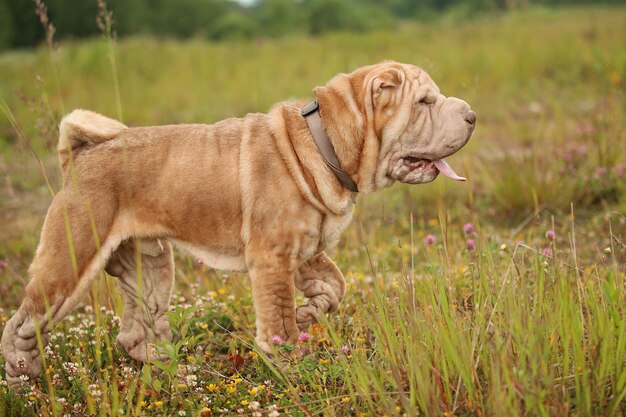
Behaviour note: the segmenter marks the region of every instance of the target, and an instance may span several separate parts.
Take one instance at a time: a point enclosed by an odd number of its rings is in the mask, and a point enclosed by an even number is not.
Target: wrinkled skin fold
[[[209,125],[178,125],[134,128],[93,112],[78,109],[66,116],[60,124],[59,155],[65,185],[55,197],[47,213],[22,304],[3,330],[2,345],[9,384],[15,387],[41,373],[40,348],[46,345],[48,332],[83,300],[87,291],[102,269],[117,278],[126,298],[118,344],[130,357],[143,362],[160,356],[155,346],[172,336],[166,317],[174,281],[172,243],[203,259],[210,268],[249,272],[256,315],[256,343],[268,353],[273,335],[291,343],[323,314],[337,310],[346,290],[343,275],[327,254],[352,219],[355,195],[344,188],[322,160],[300,111],[306,100],[277,103],[268,114],[254,114]],[[408,64],[385,62],[335,76],[325,86],[314,88],[322,121],[344,170],[355,181],[361,194],[373,193],[398,181],[411,184],[430,183],[439,173],[433,162],[457,152],[469,139],[474,128],[476,116],[465,101],[443,96],[434,82],[423,70]],[[308,300],[297,308],[295,290],[301,290]]]

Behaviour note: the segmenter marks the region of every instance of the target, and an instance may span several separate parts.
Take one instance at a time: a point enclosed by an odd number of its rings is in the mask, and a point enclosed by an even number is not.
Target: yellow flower
[[[143,407],[146,406],[147,402],[146,404],[146,401],[142,401],[144,400],[140,401],[138,405],[139,407]]]
[[[365,339],[361,337],[357,337],[359,338],[356,338],[356,342],[359,343],[364,343],[365,341]]]
[[[346,403],[350,402],[350,398],[348,397],[343,397],[341,401],[344,403]]]
[[[179,383],[178,386],[179,389],[183,389],[187,387],[186,384],[182,383]]]
[[[610,82],[615,85],[618,85],[621,81],[621,76],[619,72],[618,71],[614,71],[610,73],[609,78]]]
[[[244,400],[241,401],[241,405],[246,406],[250,403],[248,401],[244,399]]]
[[[254,360],[257,360],[259,356],[256,352],[252,351],[250,351],[248,355]]]
[[[217,292],[213,291],[211,291],[210,293],[209,291],[209,296],[212,298],[216,298],[217,296]]]
[[[248,390],[249,395],[256,395],[258,391],[256,388],[251,388],[253,389]]]
[[[242,382],[242,378],[235,378],[234,382],[236,383],[234,384],[238,384]]]
[[[212,383],[208,385],[207,388],[209,392],[215,392],[219,391],[219,387],[216,385]]]
[[[155,403],[154,401],[154,406],[157,407],[161,407],[163,404],[163,402],[161,401],[156,401]]]
[[[227,392],[231,394],[235,393],[236,392],[236,388],[234,386],[230,386],[227,388]]]
[[[202,330],[206,330],[208,328],[208,324],[205,323],[200,326]]]
[[[227,291],[223,288],[219,288],[218,291],[219,294],[224,295],[226,292]]]
[[[261,385],[258,387],[258,391],[263,391],[266,387],[265,385]]]
[[[320,359],[320,363],[324,365],[329,364],[330,362],[330,360],[328,359]]]
[[[401,408],[400,406],[396,406],[395,409],[397,413],[400,413],[402,409]]]
[[[429,220],[428,221],[428,225],[431,226],[435,226],[439,224],[438,219],[434,218],[433,218]]]
[[[208,417],[212,415],[212,410],[206,406],[202,408],[200,412],[201,417]]]

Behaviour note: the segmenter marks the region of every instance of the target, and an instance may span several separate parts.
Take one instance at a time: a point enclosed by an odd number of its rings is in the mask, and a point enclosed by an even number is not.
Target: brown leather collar
[[[335,150],[327,134],[324,129],[319,112],[319,105],[316,99],[306,105],[301,109],[301,113],[306,121],[315,143],[323,158],[328,167],[332,170],[335,175],[344,187],[351,191],[355,192],[359,191],[357,185],[347,173],[342,169]]]

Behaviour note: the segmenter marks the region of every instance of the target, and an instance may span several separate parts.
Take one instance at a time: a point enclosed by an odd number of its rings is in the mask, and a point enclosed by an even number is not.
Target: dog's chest
[[[321,234],[317,250],[318,253],[323,250],[332,248],[336,246],[342,233],[343,233],[350,223],[352,219],[354,211],[354,204],[347,213],[342,215],[326,215],[322,221]]]

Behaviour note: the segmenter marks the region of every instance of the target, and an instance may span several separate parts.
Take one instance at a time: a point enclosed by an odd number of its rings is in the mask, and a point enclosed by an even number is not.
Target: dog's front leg
[[[345,281],[341,272],[331,259],[327,256],[325,252],[321,252],[302,264],[296,274],[295,279],[296,286],[299,290],[303,291],[305,296],[309,299],[307,303],[297,308],[296,316],[297,324],[300,330],[304,331],[313,323],[317,321],[319,316],[324,313],[336,311],[345,294]]]
[[[253,301],[256,314],[256,341],[260,348],[267,353],[271,352],[271,345],[283,341],[287,343],[294,343],[297,339],[299,332],[296,322],[295,315],[296,311],[294,277],[296,263],[288,250],[257,250],[248,251],[248,268],[251,280]]]

